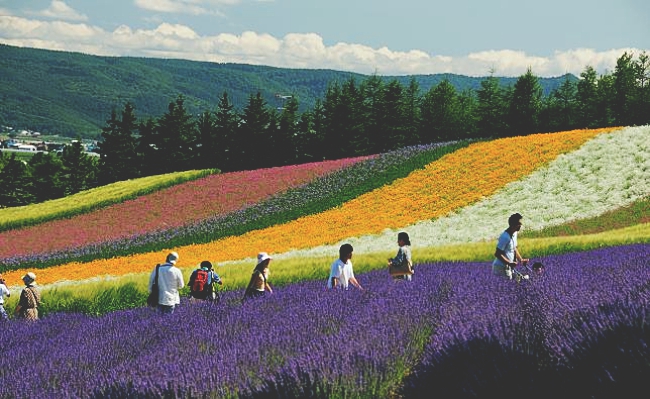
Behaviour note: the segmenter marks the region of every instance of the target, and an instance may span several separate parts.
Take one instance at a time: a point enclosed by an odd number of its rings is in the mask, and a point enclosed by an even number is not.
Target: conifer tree
[[[266,107],[266,102],[262,97],[261,93],[257,92],[255,96],[249,95],[248,103],[244,109],[241,119],[241,125],[239,126],[237,138],[239,151],[235,156],[234,163],[238,169],[255,169],[269,165],[270,157],[274,156],[269,150],[272,146],[272,142],[269,130],[270,115]]]
[[[66,196],[85,190],[98,186],[97,185],[98,163],[95,157],[90,156],[85,153],[80,138],[65,146],[61,154],[61,159],[63,166],[62,173],[62,179],[64,186],[64,191]]]
[[[167,111],[163,116],[158,119],[155,130],[155,145],[157,149],[158,165],[158,173],[167,173],[186,170],[196,169],[196,153],[197,141],[196,126],[191,114],[189,114],[184,105],[184,97],[180,94],[176,100],[170,103]]]
[[[218,104],[214,119],[214,136],[212,136],[213,141],[211,145],[211,149],[215,154],[215,166],[224,171],[230,171],[234,170],[233,157],[241,147],[236,141],[239,121],[239,116],[235,110],[233,105],[230,100],[225,90]]]
[[[137,122],[132,104],[127,101],[121,114],[121,118],[117,118],[116,111],[111,112],[111,117],[107,122],[107,126],[103,127],[101,135],[103,139],[99,144],[100,151],[99,172],[99,184],[103,185],[119,181],[131,179],[139,176],[138,161],[136,151],[136,143],[135,134],[137,127]]]
[[[62,197],[65,195],[64,184],[62,180],[63,164],[59,156],[52,153],[38,152],[29,160],[28,164],[31,171],[34,198],[35,202],[41,202]]]
[[[526,73],[518,78],[515,84],[509,104],[508,121],[511,135],[523,135],[533,133],[538,130],[538,119],[541,106],[542,90],[537,77],[532,72],[531,68],[528,68]]]
[[[34,202],[33,189],[33,185],[30,172],[27,164],[23,160],[17,159],[15,153],[5,159],[4,166],[0,172],[0,187],[3,187],[0,191],[0,208],[7,207],[23,206]]]

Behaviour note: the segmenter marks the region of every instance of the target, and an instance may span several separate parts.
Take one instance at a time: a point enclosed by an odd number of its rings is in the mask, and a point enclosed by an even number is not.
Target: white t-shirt
[[[497,248],[501,250],[505,253],[506,258],[513,262],[515,258],[515,250],[517,246],[517,232],[514,232],[512,236],[505,230],[500,236],[497,243]],[[493,265],[496,266],[505,267],[505,265],[500,258],[495,258]]]
[[[348,289],[349,283],[349,279],[354,277],[353,269],[351,259],[344,263],[341,259],[338,259],[332,263],[330,273],[327,282],[327,288],[329,289],[333,288],[332,285],[332,278],[337,278],[339,283],[338,286],[343,289]]]
[[[0,305],[3,305],[4,303],[4,296],[10,296],[10,292],[6,286],[7,285],[1,284],[0,285]]]
[[[184,287],[184,281],[182,273],[177,267],[168,263],[160,265],[158,278],[159,294],[159,304],[162,305],[168,306],[180,304],[180,297],[179,290]],[[155,267],[150,276],[149,289],[150,293],[155,278],[156,272]]]

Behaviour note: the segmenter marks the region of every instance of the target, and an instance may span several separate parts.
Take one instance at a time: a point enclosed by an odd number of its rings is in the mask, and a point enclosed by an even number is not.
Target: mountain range
[[[120,111],[127,101],[133,104],[138,118],[159,117],[165,113],[170,103],[183,94],[188,112],[214,111],[224,91],[237,109],[242,109],[250,96],[260,93],[270,107],[282,106],[282,96],[294,96],[298,99],[301,111],[312,108],[317,99],[322,99],[329,85],[335,82],[343,83],[353,77],[358,83],[370,76],[356,73],[323,69],[295,69],[243,64],[203,62],[175,59],[99,56],[77,53],[18,47],[0,44],[0,128],[4,126],[72,137],[94,138],[98,136],[113,110]],[[413,78],[417,81],[423,94],[446,78],[457,90],[478,89],[485,77],[473,77],[451,74],[433,74],[402,76],[379,76],[386,81],[396,80],[406,87]],[[574,75],[538,79],[545,95],[553,91],[567,79],[578,80]],[[515,84],[516,77],[500,77],[500,83],[506,86]]]

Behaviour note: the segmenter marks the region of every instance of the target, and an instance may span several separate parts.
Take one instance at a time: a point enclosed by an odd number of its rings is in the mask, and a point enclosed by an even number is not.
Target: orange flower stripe
[[[574,150],[596,135],[619,128],[579,130],[548,134],[538,134],[476,143],[445,156],[393,183],[362,195],[338,207],[318,214],[302,217],[284,224],[246,233],[240,236],[223,238],[206,244],[190,245],[174,249],[180,254],[179,267],[192,267],[205,259],[217,262],[254,257],[258,251],[277,253],[335,243],[350,237],[379,233],[387,228],[397,229],[417,222],[442,216],[493,194],[509,183],[520,179],[562,154]],[[167,251],[163,251],[82,263],[75,262],[46,269],[39,273],[38,280],[41,285],[63,280],[80,280],[105,275],[120,275],[150,271],[155,264],[163,261]],[[26,270],[4,273],[8,281],[19,280]]]

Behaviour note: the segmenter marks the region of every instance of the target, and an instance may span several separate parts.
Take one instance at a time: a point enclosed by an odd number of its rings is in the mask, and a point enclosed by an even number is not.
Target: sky
[[[579,76],[589,65],[600,74],[612,73],[618,60],[626,51],[636,58],[645,51],[650,56],[650,0],[595,1],[591,0],[324,0],[0,0],[0,43],[16,46],[79,52],[96,55],[172,58],[225,63],[241,63],[290,68],[329,69],[387,76],[402,75],[452,73],[470,76],[521,76],[530,68],[534,75],[542,77],[560,76],[569,73]]]

